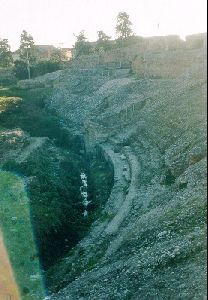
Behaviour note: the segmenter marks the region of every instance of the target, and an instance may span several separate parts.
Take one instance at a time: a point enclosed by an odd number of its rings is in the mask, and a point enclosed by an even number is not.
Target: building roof
[[[51,45],[35,45],[35,48],[40,52],[53,51],[57,49],[55,46]]]
[[[61,50],[70,51],[71,51],[75,48],[61,48]]]

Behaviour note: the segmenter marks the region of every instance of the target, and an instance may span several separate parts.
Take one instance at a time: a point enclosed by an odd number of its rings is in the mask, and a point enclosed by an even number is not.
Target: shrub
[[[32,71],[32,77],[35,77],[43,75],[47,73],[55,72],[56,71],[62,68],[59,62],[47,61],[40,61],[33,66]]]
[[[30,70],[31,68],[31,77],[34,78],[38,76],[45,75],[43,74],[54,72],[61,69],[61,65],[59,62],[49,61],[39,61],[39,62],[32,64]],[[21,80],[26,79],[28,79],[28,75],[27,66],[26,62],[25,62],[21,60],[17,60],[16,62],[15,60],[14,72],[17,78]]]
[[[28,77],[27,66],[26,62],[25,62],[21,60],[16,60],[14,64],[14,72],[17,78],[20,79],[27,79]]]

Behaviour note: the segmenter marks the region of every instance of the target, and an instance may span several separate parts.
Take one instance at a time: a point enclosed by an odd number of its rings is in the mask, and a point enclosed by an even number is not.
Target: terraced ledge
[[[127,164],[128,162],[128,167],[130,170],[130,183],[128,187],[128,192],[123,202],[120,207],[119,211],[118,212],[110,223],[105,230],[106,235],[107,234],[115,234],[118,230],[121,224],[128,215],[130,211],[132,204],[133,200],[137,194],[137,184],[139,172],[139,165],[138,161],[136,157],[131,151],[131,149],[126,147],[125,152],[127,158],[125,168],[127,168]],[[123,178],[125,174],[123,172],[122,177],[123,181],[124,180]],[[116,165],[117,162],[114,162],[115,167]],[[117,167],[116,169],[121,169]]]
[[[126,167],[126,172],[130,173],[130,169],[129,166],[125,160],[125,162],[123,161],[120,153],[115,153],[111,145],[109,144],[102,144],[100,146],[103,152],[106,159],[110,161],[114,171],[114,184],[108,201],[106,205],[106,210],[112,212],[117,213],[123,203],[125,199],[125,191],[128,187],[128,183],[125,178],[123,168]]]

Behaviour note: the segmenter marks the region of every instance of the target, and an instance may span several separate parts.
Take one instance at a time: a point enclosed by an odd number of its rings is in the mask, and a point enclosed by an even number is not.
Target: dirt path
[[[0,230],[0,299],[3,300],[21,300],[16,282],[13,274],[11,265],[9,259],[6,249],[4,245],[2,232]]]
[[[113,234],[118,233],[118,231],[122,223],[129,215],[134,198],[137,196],[138,192],[137,190],[139,173],[140,167],[139,162],[136,156],[132,152],[130,148],[129,148],[124,151],[128,160],[129,166],[130,164],[131,174],[131,182],[129,186],[129,190],[125,200],[122,205],[120,209],[114,218],[111,222],[106,229],[107,234]],[[124,227],[111,242],[106,252],[105,257],[111,256],[120,246],[123,240],[124,236],[128,235],[128,230]],[[122,230],[122,235],[121,233]]]
[[[119,210],[118,212],[113,219],[106,229],[105,232],[109,234],[113,234],[117,232],[119,227],[123,221],[128,215],[130,211],[132,204],[133,199],[137,196],[137,183],[139,171],[139,163],[136,157],[131,151],[130,149],[129,149],[125,151],[125,152],[127,156],[128,160],[127,160],[131,170],[131,181],[129,187],[128,193],[125,198],[125,199],[121,205]]]

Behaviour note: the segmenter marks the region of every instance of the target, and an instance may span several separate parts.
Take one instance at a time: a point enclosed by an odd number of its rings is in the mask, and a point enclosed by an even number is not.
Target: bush
[[[38,76],[45,75],[43,74],[54,72],[61,69],[61,65],[59,62],[47,61],[40,61],[32,65],[31,66],[31,78],[34,78]],[[17,78],[21,80],[26,79],[28,79],[28,75],[27,66],[26,62],[25,62],[21,60],[16,60],[18,61],[15,61],[14,71]]]
[[[14,72],[17,78],[21,80],[22,79],[28,79],[28,75],[27,66],[26,62],[20,60],[16,60],[14,64]]]
[[[62,68],[59,62],[47,61],[40,61],[33,66],[32,71],[32,77],[35,77],[43,75],[47,73],[55,72],[56,71]]]
[[[75,57],[78,57],[82,55],[87,55],[91,53],[92,51],[92,46],[90,42],[80,41],[82,42],[76,42],[75,47]]]
[[[123,39],[120,38],[116,40],[116,47],[119,48],[128,47],[136,45],[142,42],[143,40],[143,38],[142,37],[134,36],[130,36],[130,37]]]
[[[15,75],[12,68],[0,68],[0,85],[6,86],[15,84],[17,80],[16,79]]]

